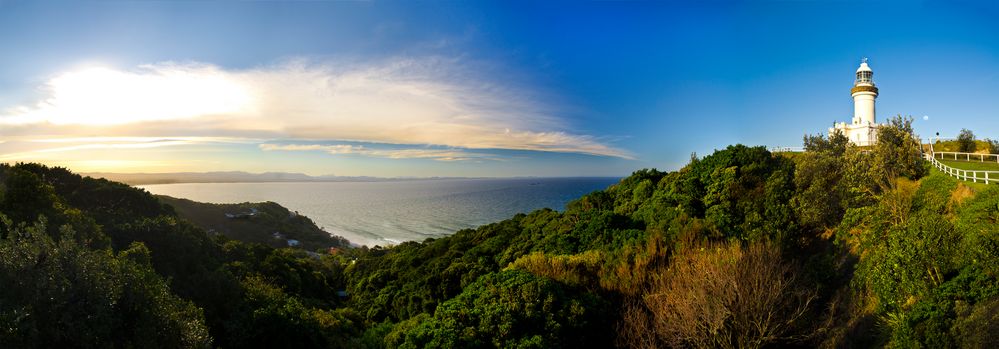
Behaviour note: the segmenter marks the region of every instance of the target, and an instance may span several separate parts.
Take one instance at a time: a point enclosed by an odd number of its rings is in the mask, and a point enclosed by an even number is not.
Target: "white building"
[[[851,94],[854,101],[854,114],[851,123],[841,122],[835,123],[833,128],[828,129],[831,135],[837,130],[841,131],[851,142],[859,146],[866,146],[875,144],[877,140],[877,126],[875,112],[875,100],[878,95],[878,90],[872,78],[873,73],[867,62],[865,57],[856,72],[856,79]]]

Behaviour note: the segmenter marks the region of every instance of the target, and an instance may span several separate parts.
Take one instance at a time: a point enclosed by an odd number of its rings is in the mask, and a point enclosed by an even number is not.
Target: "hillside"
[[[809,347],[996,347],[999,303],[999,186],[971,187],[931,169],[920,155],[909,119],[896,118],[880,130],[878,146],[861,151],[842,137],[806,136],[806,151],[791,157],[773,154],[764,148],[735,145],[694,160],[679,171],[640,170],[614,185],[572,201],[564,212],[540,210],[445,237],[384,248],[349,248],[315,258],[302,251],[243,242],[212,234],[184,219],[185,211],[205,207],[208,217],[251,206],[205,206],[158,198],[122,184],[77,176],[62,169],[26,164],[0,167],[0,211],[5,215],[0,250],[0,342],[17,346],[300,347],[389,348],[442,347]],[[264,204],[256,207],[279,221],[287,211]]]
[[[174,208],[179,217],[210,233],[217,233],[236,240],[263,244],[275,248],[288,247],[297,242],[294,247],[308,251],[327,250],[332,247],[345,248],[351,244],[345,239],[338,236],[333,236],[319,228],[310,218],[292,212],[275,202],[230,204],[216,204],[196,202],[190,200],[158,195],[160,201]],[[239,215],[252,212],[252,215]],[[230,218],[227,214],[235,216]]]
[[[941,152],[960,152],[960,146],[958,140],[942,140],[938,141],[933,141],[933,147],[934,151]],[[987,140],[975,140],[975,151],[972,153],[983,154],[989,154],[990,146]]]

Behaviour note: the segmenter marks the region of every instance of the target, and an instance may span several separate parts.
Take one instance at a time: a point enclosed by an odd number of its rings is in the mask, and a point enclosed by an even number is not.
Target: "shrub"
[[[959,134],[957,139],[959,146],[959,152],[974,152],[976,149],[975,137],[971,130],[966,129],[962,129]]]
[[[816,295],[815,291],[802,287],[798,274],[791,264],[782,259],[780,249],[769,242],[754,242],[743,248],[737,241],[690,250],[675,257],[669,268],[661,273],[662,277],[651,283],[649,290],[638,304],[633,304],[625,313],[625,323],[622,332],[639,333],[644,335],[621,336],[637,340],[626,345],[641,347],[761,347],[770,344],[789,343],[804,337],[803,325],[810,306]]]
[[[990,154],[999,154],[999,140],[985,139],[985,141],[988,145]]]

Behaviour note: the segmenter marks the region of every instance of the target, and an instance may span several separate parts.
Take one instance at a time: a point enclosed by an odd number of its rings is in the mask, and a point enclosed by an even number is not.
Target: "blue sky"
[[[967,127],[983,138],[999,136],[999,6],[986,2],[577,2],[110,1],[0,1],[0,161],[39,161],[80,171],[153,172],[236,170],[384,176],[621,176],[641,168],[677,169],[687,162],[692,152],[703,155],[731,144],[798,146],[804,134],[824,132],[834,121],[849,121],[853,105],[848,92],[861,57],[869,57],[881,93],[877,102],[879,122],[894,114],[913,115],[918,133],[952,135]]]

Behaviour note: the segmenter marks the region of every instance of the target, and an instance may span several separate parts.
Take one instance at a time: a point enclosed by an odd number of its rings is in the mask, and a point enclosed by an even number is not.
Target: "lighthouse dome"
[[[857,70],[858,74],[860,72],[870,72],[872,71],[866,61],[864,63],[863,61]]]

